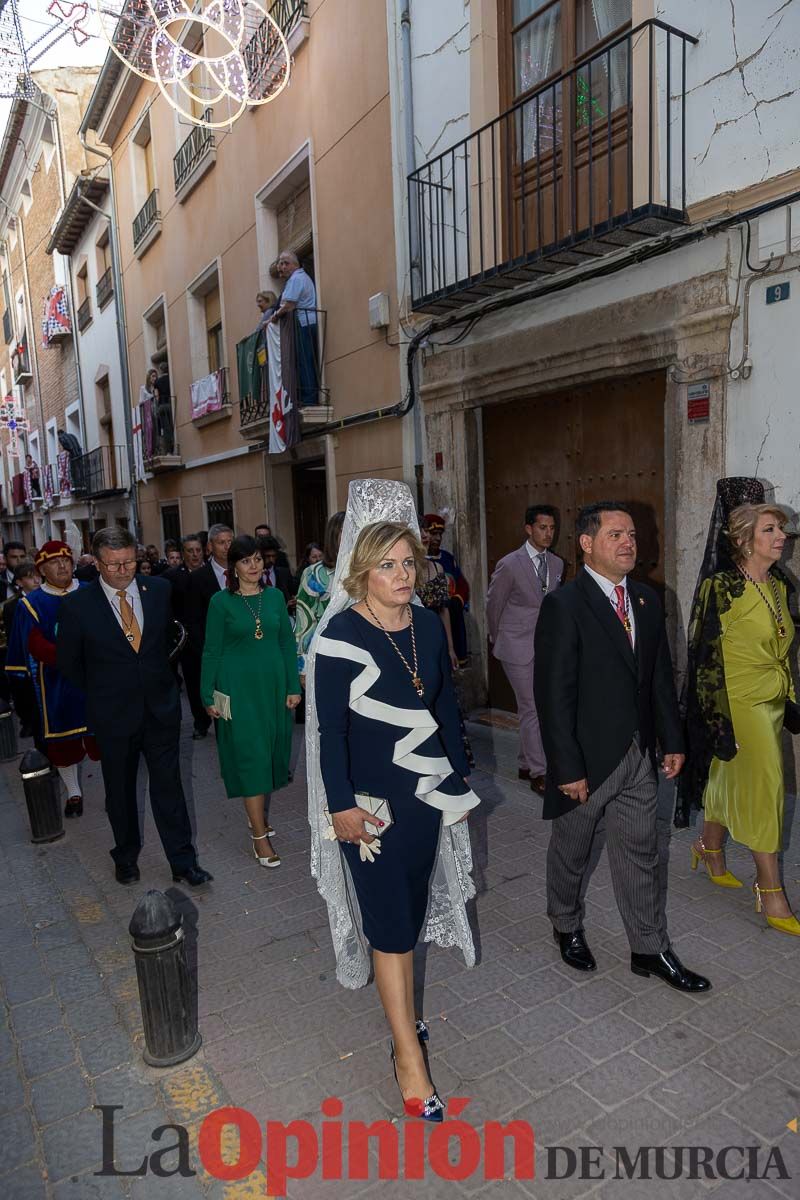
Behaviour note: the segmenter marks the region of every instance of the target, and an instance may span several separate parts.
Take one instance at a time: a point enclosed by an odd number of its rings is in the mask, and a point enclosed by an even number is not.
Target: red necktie
[[[626,607],[626,591],[624,586],[621,584],[615,586],[614,590],[615,600],[614,607],[617,615],[624,627],[630,644],[633,646],[632,630]]]

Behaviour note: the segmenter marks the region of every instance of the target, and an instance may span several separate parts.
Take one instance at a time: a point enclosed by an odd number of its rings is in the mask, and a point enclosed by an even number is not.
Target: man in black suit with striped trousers
[[[587,972],[597,968],[583,931],[583,887],[597,825],[604,817],[612,885],[631,948],[631,970],[638,975],[653,975],[684,992],[708,991],[709,981],[685,968],[671,947],[659,898],[657,834],[656,742],[661,747],[665,778],[675,778],[684,764],[683,738],[662,608],[654,590],[627,578],[636,561],[636,533],[633,518],[622,503],[602,502],[584,506],[577,517],[576,534],[585,561],[576,578],[544,598],[536,631],[534,690],[548,766],[543,816],[553,822],[547,862],[547,911],[565,964]]]

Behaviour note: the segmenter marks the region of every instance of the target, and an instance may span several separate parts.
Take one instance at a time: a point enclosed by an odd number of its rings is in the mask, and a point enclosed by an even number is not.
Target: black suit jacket
[[[560,791],[558,786],[587,778],[590,792],[601,785],[624,758],[637,731],[643,749],[654,761],[657,740],[664,753],[683,753],[684,744],[663,613],[657,594],[650,587],[628,579],[628,590],[635,623],[635,651],[631,648],[625,629],[602,590],[584,569],[577,578],[544,597],[535,635],[534,694],[547,762],[547,782],[542,816],[552,819],[578,805]]]
[[[77,687],[86,693],[88,724],[99,739],[130,736],[141,727],[147,713],[163,725],[179,730],[181,713],[178,689],[168,658],[168,633],[172,618],[170,585],[164,580],[136,575],[143,611],[142,642],[138,653],[128,644],[99,580],[66,596],[60,610],[56,641],[58,669]]]
[[[291,571],[287,568],[276,564],[274,568],[275,578],[275,586],[277,590],[281,591],[287,604],[292,597],[296,594],[293,577]]]
[[[216,575],[209,559],[204,565],[190,573],[184,599],[185,626],[187,630],[190,648],[197,653],[202,653],[205,639],[206,619],[211,598],[220,590]]]
[[[183,562],[180,566],[168,568],[161,577],[169,582],[172,588],[172,606],[174,615],[185,627],[187,623],[186,616],[186,598],[191,573]]]

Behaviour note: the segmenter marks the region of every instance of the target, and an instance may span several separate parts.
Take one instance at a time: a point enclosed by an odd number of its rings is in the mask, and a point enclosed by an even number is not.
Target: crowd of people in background
[[[436,512],[418,518],[407,486],[363,479],[352,484],[348,509],[330,516],[321,543],[309,542],[294,572],[282,544],[266,523],[243,535],[222,522],[163,546],[140,545],[125,528],[100,529],[78,561],[67,542],[51,539],[30,554],[21,542],[8,541],[0,557],[4,699],[64,781],[66,818],[83,815],[80,767],[86,757],[101,763],[116,880],[124,885],[138,882],[142,839],[137,794],[138,763],[145,758],[154,821],[174,880],[198,887],[214,879],[198,862],[180,772],[181,688],[186,690],[195,741],[214,731],[222,784],[229,800],[242,800],[250,850],[260,868],[281,867],[269,810],[271,796],[290,782],[294,723],[305,719],[312,867],[329,910],[340,981],[359,987],[367,980],[367,943],[392,1037],[392,1061],[404,1100],[422,1096],[421,1116],[440,1121],[444,1110],[419,1050],[428,1032],[414,1012],[413,950],[427,920],[429,939],[461,947],[469,964],[476,956],[463,905],[471,893],[469,841],[463,823],[479,801],[468,781],[474,763],[453,677],[467,661],[468,583],[455,557],[441,546],[446,521]],[[659,594],[630,575],[637,563],[636,522],[625,503],[604,500],[581,508],[575,530],[583,565],[565,582],[568,566],[554,551],[559,515],[548,505],[530,505],[522,515],[526,541],[498,562],[489,584],[486,609],[488,640],[516,695],[520,726],[519,777],[543,797],[542,816],[551,823],[545,894],[556,949],[566,966],[584,973],[598,970],[584,927],[586,885],[599,830],[604,827],[614,892],[630,946],[630,970],[690,993],[708,991],[712,982],[683,964],[670,944],[657,840],[658,771],[677,784],[676,824],[688,824],[692,806],[706,809],[690,858],[718,888],[742,887],[725,862],[726,844],[738,840],[753,853],[755,906],[774,930],[798,937],[800,928],[783,889],[780,867],[784,800],[781,730],[800,731],[789,660],[794,628],[790,610],[791,584],[778,565],[786,540],[786,514],[766,500],[759,480],[722,479],[691,613],[687,683],[680,711]]]

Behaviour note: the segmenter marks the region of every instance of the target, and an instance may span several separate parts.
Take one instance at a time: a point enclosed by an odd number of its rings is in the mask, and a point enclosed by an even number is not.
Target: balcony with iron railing
[[[279,75],[285,67],[284,60],[274,25],[264,17],[242,51],[251,93],[254,99],[268,95],[275,87]],[[269,7],[269,15],[286,38],[290,55],[294,55],[308,36],[309,30],[308,7],[307,0],[274,0]]]
[[[193,382],[190,387],[190,411],[193,424],[198,428],[229,417],[232,410],[228,382],[228,367],[222,367]]]
[[[137,258],[141,258],[152,243],[160,235],[162,224],[160,211],[158,205],[158,189],[154,188],[132,222],[133,242],[133,248]]]
[[[213,132],[205,125],[195,125],[178,150],[173,159],[175,197],[182,203],[216,161],[216,142]],[[207,108],[203,114],[203,121],[213,120],[213,109]]]
[[[104,445],[71,459],[71,471],[72,495],[77,498],[93,499],[117,494],[127,491],[130,485],[130,479],[127,446]]]
[[[156,474],[181,468],[184,464],[176,440],[174,414],[174,398],[154,400],[148,397],[139,403],[139,421],[141,425],[142,451],[145,470]]]
[[[77,313],[77,323],[79,332],[83,332],[92,321],[92,310],[91,297],[87,296],[79,306]]]
[[[654,18],[624,33],[566,71],[537,88],[498,117],[412,172],[407,179],[413,308],[430,312],[447,312],[652,239],[686,222],[686,50],[698,40]]]
[[[323,369],[327,313],[323,310],[297,310],[281,319],[290,323],[291,338],[287,341],[282,339],[281,370],[277,383],[284,398],[297,401],[301,431],[310,433],[331,419],[330,395],[323,383]],[[240,433],[249,440],[260,440],[269,434],[271,391],[268,354],[263,332],[256,332],[237,345],[237,361],[239,365]]]
[[[26,332],[14,347],[11,352],[12,374],[14,383],[18,384],[28,381],[32,376],[31,365]]]
[[[98,309],[101,311],[113,296],[114,292],[112,270],[110,266],[100,278],[96,286],[96,298]]]

